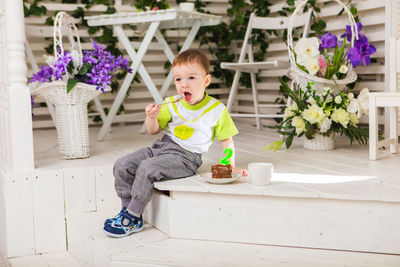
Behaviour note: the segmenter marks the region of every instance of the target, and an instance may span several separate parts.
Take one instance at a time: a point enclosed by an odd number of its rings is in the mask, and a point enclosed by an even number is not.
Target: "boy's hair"
[[[206,54],[203,52],[199,50],[195,49],[191,49],[183,51],[176,56],[172,65],[172,67],[183,64],[192,63],[196,63],[200,65],[208,75],[210,72],[210,62]]]

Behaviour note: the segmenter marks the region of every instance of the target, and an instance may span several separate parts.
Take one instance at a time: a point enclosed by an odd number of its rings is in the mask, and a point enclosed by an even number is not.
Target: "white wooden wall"
[[[378,62],[366,67],[357,67],[356,71],[364,80],[356,87],[360,89],[367,87],[372,91],[385,91],[385,85],[385,6],[385,1],[369,0],[353,0],[364,27],[362,31],[377,48],[377,52],[373,56]],[[43,41],[44,37],[51,35],[52,27],[44,26],[45,17],[39,18],[31,16],[25,19],[27,25],[39,26],[39,29],[27,28],[28,39],[37,61],[43,63],[42,55],[48,43]],[[259,75],[261,79],[258,83],[259,101],[263,103],[273,102],[279,95],[279,77],[286,74],[287,69],[262,71]],[[144,107],[152,100],[144,84],[133,83],[130,94],[124,103],[126,113],[143,111]],[[164,63],[168,60],[162,51],[151,51],[144,57],[144,63],[157,86],[161,86],[165,76]],[[345,26],[348,22],[346,16],[336,17],[341,7],[333,2],[323,6],[320,14],[327,23],[327,30],[338,35],[344,32]],[[253,112],[251,90],[244,88],[240,88],[239,93],[235,99],[233,110],[241,112]],[[287,59],[287,49],[281,38],[271,38],[271,43],[267,54],[267,58]],[[47,108],[41,107],[35,107],[33,124],[34,128],[53,127]],[[228,0],[209,0],[207,4],[207,10],[215,14],[223,16],[225,21],[229,19],[226,15]],[[53,3],[49,1],[46,5],[49,15],[58,10],[74,11],[77,5]],[[214,82],[220,85],[220,89],[209,89],[209,94],[219,94],[222,100],[226,102],[229,90],[221,81],[214,78]],[[187,31],[183,30],[170,30],[166,33],[168,41],[173,41],[182,43]],[[270,8],[272,16],[279,16],[277,12],[285,5],[286,1],[282,0],[268,0],[273,4]],[[114,94],[104,94],[100,99],[105,107],[110,107]],[[90,14],[98,14],[105,9],[100,6],[90,8]],[[231,47],[235,53],[239,54],[241,43],[236,43]],[[79,32],[81,37],[90,37],[84,29]],[[172,85],[166,95],[171,95],[176,92]],[[140,32],[131,31],[130,36],[141,36]],[[175,1],[169,1],[171,7],[177,6]],[[200,42],[194,42],[192,47],[198,47]],[[83,48],[90,48],[90,44],[84,43]],[[219,60],[214,56],[210,55],[213,60]],[[207,47],[203,46],[204,51],[208,52]],[[330,1],[326,0],[320,0],[321,3]],[[133,2],[125,0],[124,4]],[[267,111],[265,108],[260,111]]]
[[[33,170],[33,158],[32,123],[31,117],[30,98],[29,88],[26,85],[26,70],[24,50],[24,44],[25,36],[23,20],[23,10],[22,1],[4,0],[0,0],[0,56],[0,167],[22,170]]]

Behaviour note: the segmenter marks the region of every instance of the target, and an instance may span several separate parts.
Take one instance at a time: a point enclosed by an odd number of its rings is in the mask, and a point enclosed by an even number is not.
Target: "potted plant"
[[[40,71],[35,74],[30,82],[31,93],[34,95],[40,95],[55,105],[56,116],[55,120],[58,136],[59,148],[63,158],[67,159],[82,158],[89,157],[88,123],[87,118],[87,103],[102,92],[110,91],[110,85],[116,71],[121,70],[126,70],[130,71],[128,60],[123,58],[122,56],[116,57],[104,49],[104,45],[99,45],[92,40],[93,50],[82,51],[76,27],[73,23],[71,18],[64,11],[57,14],[54,25],[54,45],[55,57],[48,57],[46,66],[41,66]],[[71,51],[64,51],[62,43],[62,32],[63,24],[65,24],[69,30],[69,39],[72,44]]]
[[[284,143],[288,149],[291,145],[294,137],[300,137],[305,136],[304,143],[305,149],[318,150],[328,150],[333,149],[335,145],[333,137],[336,134],[344,135],[349,137],[351,142],[356,141],[361,144],[366,144],[368,139],[368,129],[359,128],[359,119],[368,112],[368,98],[369,90],[365,88],[356,96],[352,93],[341,92],[337,94],[333,94],[331,88],[327,87],[320,92],[313,88],[314,83],[310,82],[307,86],[305,91],[299,87],[291,89],[285,81],[281,79],[281,90],[291,98],[293,102],[285,108],[283,121],[278,127],[278,133],[284,136],[282,140],[274,142],[266,147],[275,151],[281,148]]]

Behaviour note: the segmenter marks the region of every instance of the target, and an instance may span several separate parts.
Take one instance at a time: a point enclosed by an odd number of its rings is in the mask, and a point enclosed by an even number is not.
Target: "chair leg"
[[[398,107],[390,107],[390,139],[395,141],[394,142],[394,143],[390,145],[390,152],[393,153],[397,153],[398,151]]]
[[[241,72],[239,71],[235,71],[235,75],[232,84],[228,99],[227,104],[227,108],[228,112],[230,112],[232,107],[233,102],[237,92],[238,85]]]
[[[257,115],[259,115],[258,98],[257,90],[256,85],[256,77],[254,73],[250,73],[251,83],[252,87],[253,103],[254,107],[254,111],[256,118],[256,126],[259,131],[261,128],[260,117]]]
[[[376,160],[377,158],[377,152],[378,132],[378,121],[377,119],[378,109],[375,104],[375,96],[371,95],[369,99],[369,159],[372,160]]]

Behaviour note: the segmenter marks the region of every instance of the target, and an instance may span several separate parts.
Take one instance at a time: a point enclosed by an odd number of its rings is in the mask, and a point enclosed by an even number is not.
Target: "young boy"
[[[211,77],[209,73],[209,61],[206,55],[198,50],[186,50],[178,55],[175,59],[172,66],[176,88],[179,95],[167,98],[162,105],[149,104],[145,109],[146,115],[145,124],[149,134],[156,134],[164,129],[165,135],[150,147],[140,149],[119,159],[114,165],[115,189],[121,200],[123,208],[115,217],[106,220],[104,224],[104,232],[115,237],[122,237],[143,230],[143,223],[142,214],[146,205],[150,201],[154,182],[166,179],[180,178],[195,175],[202,162],[200,154],[207,152],[215,137],[221,141],[223,149],[230,148],[234,151],[232,136],[237,134],[238,132],[226,108],[221,102],[205,93],[205,89],[211,83]],[[236,169],[234,152],[230,160],[232,170],[244,176],[248,175],[247,169]]]

